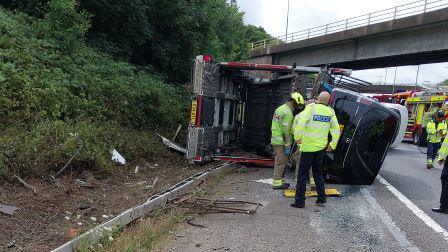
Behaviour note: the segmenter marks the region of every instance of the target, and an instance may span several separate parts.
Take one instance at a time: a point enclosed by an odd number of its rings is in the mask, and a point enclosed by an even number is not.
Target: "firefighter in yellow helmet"
[[[292,207],[303,208],[305,205],[305,198],[306,182],[310,168],[312,167],[313,174],[316,185],[318,196],[316,204],[325,204],[326,200],[324,181],[321,169],[325,152],[335,150],[340,134],[339,125],[334,111],[329,105],[330,95],[327,91],[319,94],[316,103],[309,104],[301,114],[299,122],[295,130],[295,140],[300,146],[301,155],[299,171],[296,190],[295,202],[291,205]],[[328,144],[328,134],[331,133],[332,139]]]
[[[273,189],[284,189],[289,188],[289,184],[284,177],[283,179],[285,167],[292,145],[292,124],[294,117],[293,115],[294,111],[301,111],[304,107],[304,99],[298,92],[294,92],[286,103],[280,106],[275,110],[272,121],[271,130],[271,144],[273,148],[275,157],[275,161],[273,179]]]
[[[432,120],[428,122],[426,128],[428,144],[427,151],[427,163],[426,167],[429,169],[433,168],[433,164],[437,154],[440,148],[442,140],[445,137],[447,129],[446,123],[442,121],[445,114],[443,110],[439,110],[433,116]]]

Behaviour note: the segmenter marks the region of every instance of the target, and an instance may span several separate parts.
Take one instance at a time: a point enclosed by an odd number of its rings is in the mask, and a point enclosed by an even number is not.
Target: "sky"
[[[416,1],[413,0],[315,0],[290,0],[289,24],[288,33],[294,32],[337,21],[385,9]],[[288,0],[236,0],[240,10],[245,11],[245,23],[264,27],[266,31],[272,35],[277,36],[284,35],[286,31],[286,17]],[[418,83],[426,85],[438,83],[448,78],[448,63],[438,63],[421,65],[419,70]],[[385,68],[356,71],[351,75],[376,84],[380,83],[384,85],[385,79],[387,84],[393,84],[395,75],[395,67],[387,68],[387,76]],[[408,84],[409,83],[414,84],[416,80],[417,66],[404,66],[397,68],[396,83]]]

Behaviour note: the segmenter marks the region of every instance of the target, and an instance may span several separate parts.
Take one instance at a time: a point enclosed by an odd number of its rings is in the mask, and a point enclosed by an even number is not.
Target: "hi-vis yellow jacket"
[[[427,138],[430,143],[437,143],[441,142],[442,138],[446,133],[447,127],[445,122],[439,122],[436,128],[436,124],[433,119],[431,121],[427,123],[426,130],[428,136]]]
[[[438,157],[437,159],[438,161],[445,160],[448,154],[448,137],[445,137],[445,138],[438,153]]]
[[[300,113],[300,119],[294,131],[294,135],[295,141],[301,140],[302,142],[300,149],[301,152],[314,152],[322,150],[328,145],[328,134],[331,133],[332,139],[330,147],[335,150],[340,136],[340,128],[334,111],[331,107],[321,104],[312,103],[307,106],[304,111]]]
[[[273,116],[271,127],[271,145],[282,145],[286,147],[290,147],[291,145],[292,134],[291,133],[291,126],[294,118],[293,115],[293,110],[287,102],[276,109]]]

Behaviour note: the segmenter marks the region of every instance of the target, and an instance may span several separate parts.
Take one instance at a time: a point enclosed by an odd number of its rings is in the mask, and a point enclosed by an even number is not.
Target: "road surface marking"
[[[415,246],[406,238],[406,234],[396,225],[388,214],[379,204],[376,200],[366,188],[362,188],[361,191],[363,195],[366,199],[370,205],[379,216],[381,220],[388,230],[393,236],[398,243],[399,243],[400,247],[407,249],[408,251],[419,252],[420,250]]]
[[[399,191],[386,180],[379,175],[378,174],[377,179],[378,181],[385,185],[386,188],[393,194],[403,203],[419,218],[428,226],[434,230],[436,232],[442,235],[447,242],[448,240],[448,234],[447,230],[446,230],[436,222],[422,210]]]

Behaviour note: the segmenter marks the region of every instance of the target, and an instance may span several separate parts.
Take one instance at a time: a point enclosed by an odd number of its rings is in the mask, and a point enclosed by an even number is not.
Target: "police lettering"
[[[331,120],[331,116],[315,115],[317,114],[313,115],[313,121],[326,122],[328,122],[328,124]]]

